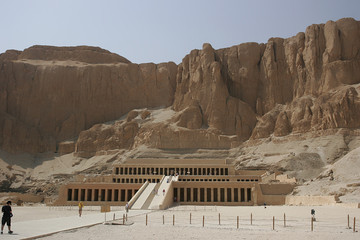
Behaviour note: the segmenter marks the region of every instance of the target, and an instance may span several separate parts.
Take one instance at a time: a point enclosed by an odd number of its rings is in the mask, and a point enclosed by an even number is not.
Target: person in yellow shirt
[[[84,204],[80,201],[78,205],[79,207],[79,216],[80,218],[82,214],[82,210],[84,206]]]

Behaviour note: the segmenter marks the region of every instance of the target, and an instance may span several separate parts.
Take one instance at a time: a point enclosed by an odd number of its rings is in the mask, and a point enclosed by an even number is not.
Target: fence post
[[[191,224],[191,218],[192,216],[190,211],[190,213],[190,226]]]
[[[355,226],[356,218],[354,216],[353,228],[353,232],[355,232]]]
[[[219,225],[221,225],[220,218],[220,212],[218,215],[218,219]]]
[[[284,227],[286,227],[286,216],[284,212]]]
[[[163,226],[164,224],[164,214],[162,217],[163,221]]]
[[[128,214],[126,212],[125,216],[127,222],[128,220]]]
[[[251,226],[253,221],[253,216],[251,212]]]
[[[205,218],[203,214],[203,216],[203,228],[204,226],[204,222]]]
[[[125,214],[123,214],[123,226],[125,223]]]
[[[348,229],[350,229],[349,217],[349,213],[347,216],[347,221]]]
[[[146,227],[148,223],[148,215],[146,213]]]
[[[313,222],[314,218],[312,216],[311,218],[311,231],[313,231]]]
[[[173,215],[173,226],[175,223],[175,215]]]
[[[239,227],[239,216],[237,216],[237,230]]]
[[[275,227],[275,217],[273,215],[273,231]]]

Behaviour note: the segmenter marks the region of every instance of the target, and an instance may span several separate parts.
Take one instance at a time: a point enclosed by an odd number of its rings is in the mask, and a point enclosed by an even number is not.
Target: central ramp
[[[168,202],[165,204],[169,204],[169,197],[172,200],[171,181],[178,181],[178,176],[164,176],[159,183],[149,183],[148,185],[144,185],[145,189],[140,193],[140,189],[138,193],[141,194],[133,197],[135,202],[132,204],[131,209],[163,209],[164,202]]]
[[[179,177],[170,176],[166,176],[161,183],[160,187],[158,189],[158,194],[154,196],[154,197],[150,205],[149,209],[160,209],[160,206],[162,206],[166,198],[169,197],[170,191],[169,192],[172,180],[173,181],[177,181],[177,178]],[[170,197],[172,197],[171,195]]]
[[[143,209],[144,204],[145,204],[150,197],[153,197],[154,193],[154,190],[157,184],[158,183],[149,183],[145,189],[138,198],[132,206],[131,209]]]

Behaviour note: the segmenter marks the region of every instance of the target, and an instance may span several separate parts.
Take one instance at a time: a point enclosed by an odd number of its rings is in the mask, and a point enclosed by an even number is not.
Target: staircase
[[[145,189],[138,198],[132,206],[131,209],[142,209],[143,205],[145,204],[148,199],[149,198],[154,196],[154,190],[157,184],[158,183],[149,183]]]
[[[178,176],[174,177],[175,176],[167,176],[163,177],[162,181],[158,183],[149,183],[148,185],[137,199],[133,205],[132,205],[131,209],[160,209],[160,208],[163,204],[166,198],[170,197],[169,194],[171,194],[169,190],[170,190],[171,183],[172,181],[176,181],[178,180]],[[163,190],[165,190],[165,193],[163,193]]]

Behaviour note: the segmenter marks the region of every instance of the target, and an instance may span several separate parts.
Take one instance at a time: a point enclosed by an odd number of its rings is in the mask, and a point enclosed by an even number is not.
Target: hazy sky
[[[247,0],[126,0],[29,0],[0,0],[0,54],[9,49],[22,50],[34,45],[74,46],[81,45],[98,46],[125,57],[135,63],[155,62],[155,63],[171,61],[180,63],[183,57],[193,49],[201,49],[203,43],[208,42],[216,49],[227,47],[246,42],[266,42],[271,37],[281,37],[286,38],[305,31],[306,27],[314,23],[324,23],[329,20],[337,20],[344,17],[352,17],[360,21],[360,0]]]

